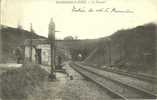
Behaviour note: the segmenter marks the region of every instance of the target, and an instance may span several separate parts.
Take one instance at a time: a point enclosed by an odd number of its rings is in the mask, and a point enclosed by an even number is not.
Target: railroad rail
[[[121,99],[127,100],[130,99],[155,99],[157,96],[151,92],[147,91],[143,89],[132,86],[128,84],[126,84],[120,81],[118,81],[110,77],[107,77],[101,74],[96,71],[94,71],[88,68],[81,66],[78,64],[74,63],[70,63],[71,67],[78,72],[89,79],[103,87],[109,91],[117,97]],[[97,70],[99,69],[94,69]]]
[[[123,75],[136,78],[142,80],[152,82],[156,82],[157,84],[157,77],[152,75],[147,75],[134,73],[130,73],[125,71],[118,70],[106,68],[102,68],[91,65],[86,64],[84,63],[80,63],[83,65],[88,66],[92,66],[92,67],[106,71],[112,72],[115,73],[122,75]]]

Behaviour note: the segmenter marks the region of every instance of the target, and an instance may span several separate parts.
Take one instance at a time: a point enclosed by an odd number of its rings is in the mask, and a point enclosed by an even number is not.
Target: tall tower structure
[[[52,17],[49,24],[48,33],[48,37],[50,45],[51,50],[50,48],[51,56],[51,71],[50,78],[52,79],[56,79],[55,70],[55,24],[53,20],[53,19]]]
[[[53,20],[53,18],[51,18],[49,25],[49,29],[48,38],[49,40],[54,42],[55,40],[55,24]]]

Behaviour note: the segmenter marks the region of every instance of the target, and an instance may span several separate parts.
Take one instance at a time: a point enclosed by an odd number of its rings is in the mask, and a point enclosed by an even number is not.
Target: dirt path
[[[67,62],[65,65],[64,63],[64,68],[65,68],[68,75],[66,74],[58,73],[56,74],[57,78],[57,81],[53,82],[45,83],[47,92],[46,90],[45,94],[47,95],[44,99],[45,100],[111,100],[112,98],[108,95],[107,91],[105,91],[95,84],[90,81],[87,80],[75,71],[70,67],[69,66]],[[73,78],[71,81],[70,76],[74,77]],[[38,99],[38,100],[42,100],[42,99]]]

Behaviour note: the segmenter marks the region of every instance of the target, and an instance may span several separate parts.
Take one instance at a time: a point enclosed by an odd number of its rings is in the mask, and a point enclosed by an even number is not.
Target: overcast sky
[[[88,38],[95,38],[107,36],[111,34],[117,30],[135,27],[136,26],[151,22],[157,22],[157,0],[99,0],[102,1],[106,1],[105,3],[99,4],[56,4],[56,0],[2,0],[2,23],[9,26],[16,27],[18,23],[22,25],[25,29],[29,30],[30,24],[31,22],[33,25],[33,27],[36,33],[40,35],[47,36],[48,32],[48,24],[52,16],[54,20],[56,25],[56,30],[61,31],[56,33],[57,37],[58,38],[62,38],[69,35],[76,36],[83,39]],[[77,8],[83,8],[87,9],[91,8],[95,9],[104,8],[104,9],[109,8],[115,8],[121,10],[126,10],[128,9],[134,12],[132,13],[117,13],[95,12],[72,12],[73,5]]]

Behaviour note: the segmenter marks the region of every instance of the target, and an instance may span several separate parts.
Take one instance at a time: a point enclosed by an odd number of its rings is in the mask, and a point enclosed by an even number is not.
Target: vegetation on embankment
[[[25,64],[20,68],[9,70],[3,73],[0,77],[0,98],[2,98],[2,100],[27,100],[27,98],[31,95],[33,95],[37,88],[39,90],[44,84],[45,81],[46,83],[48,76],[48,72],[47,72],[43,69],[40,67],[36,65],[30,64]]]
[[[112,67],[126,70],[130,71],[141,72],[146,72],[152,74],[153,74],[155,69],[156,51],[156,33],[157,25],[152,23],[150,24],[148,24],[135,27],[135,28],[123,30],[120,30],[116,32],[112,35],[111,36],[100,39],[99,45],[97,47],[91,54],[84,62],[90,64],[94,64],[100,66],[104,66],[104,65],[108,66],[112,66]]]
[[[2,35],[2,40],[0,40],[2,43],[2,53],[1,57],[2,55],[2,59],[3,61],[1,62],[9,62],[13,60],[13,61],[17,59],[16,58],[14,52],[17,48],[18,47],[19,47],[23,48],[25,40],[28,39],[34,38],[32,39],[46,38],[38,35],[34,32],[30,32],[26,30],[17,28],[7,27],[2,27],[1,33]]]

